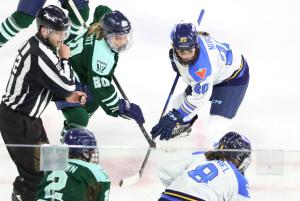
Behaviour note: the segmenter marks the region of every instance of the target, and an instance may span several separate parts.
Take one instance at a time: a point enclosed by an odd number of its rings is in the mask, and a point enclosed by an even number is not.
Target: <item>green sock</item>
[[[26,28],[33,22],[34,18],[33,16],[26,14],[20,11],[17,11],[3,21],[0,26],[0,47],[1,47],[9,40],[17,34],[21,29]]]

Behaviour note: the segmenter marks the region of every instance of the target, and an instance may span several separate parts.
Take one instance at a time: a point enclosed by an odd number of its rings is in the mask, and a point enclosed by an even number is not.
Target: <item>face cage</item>
[[[99,163],[99,152],[97,148],[93,148],[95,149],[89,149],[89,150],[84,152],[83,155],[84,158],[89,162],[97,164]]]
[[[62,36],[61,40],[64,41],[69,37],[70,33],[70,29],[71,29],[69,25],[68,28],[68,29],[64,31],[62,31],[61,32],[63,32],[63,38]],[[50,37],[50,35],[56,33],[56,32],[60,32],[60,31],[57,31],[48,27],[44,27],[46,28],[48,33],[48,37]]]
[[[121,53],[128,50],[132,45],[132,31],[131,31],[127,34],[117,34],[111,33],[106,35],[107,41],[107,42],[109,46],[113,51],[117,53]],[[120,47],[118,47],[113,44],[112,43],[112,37],[116,37],[114,36],[127,36],[127,43]]]
[[[238,169],[241,173],[245,173],[244,172],[248,167],[249,166],[251,161],[251,157],[249,156],[245,158],[239,166]]]
[[[189,65],[193,64],[196,60],[198,58],[199,52],[199,48],[197,47],[195,47],[196,51],[195,50],[195,54],[193,58],[194,59],[192,59],[189,61],[185,61],[178,55],[177,50],[174,46],[173,48],[175,53],[175,55],[179,63],[186,66]]]

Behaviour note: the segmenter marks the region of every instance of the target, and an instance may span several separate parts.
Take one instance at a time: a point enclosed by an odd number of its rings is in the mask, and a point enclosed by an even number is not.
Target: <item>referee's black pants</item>
[[[20,113],[8,107],[2,102],[0,106],[0,128],[1,134],[5,144],[15,144],[19,145],[23,144],[28,145],[37,145],[47,143],[49,143],[44,127],[40,118],[32,118],[26,115]],[[6,146],[10,156],[16,165],[18,170],[19,174],[16,178],[13,185],[15,194],[21,195],[22,201],[36,201],[35,197],[38,185],[43,175],[39,168],[39,163],[40,155],[38,147],[22,147]]]

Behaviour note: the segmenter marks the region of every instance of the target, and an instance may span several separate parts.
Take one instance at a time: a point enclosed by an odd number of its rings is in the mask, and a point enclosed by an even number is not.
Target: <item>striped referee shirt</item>
[[[22,45],[15,60],[6,89],[6,93],[3,95],[2,100],[8,107],[21,113],[38,119],[49,103],[52,98],[59,99],[64,99],[70,95],[75,89],[74,77],[72,68],[67,59],[59,59],[54,50],[47,46],[37,35],[32,37]]]

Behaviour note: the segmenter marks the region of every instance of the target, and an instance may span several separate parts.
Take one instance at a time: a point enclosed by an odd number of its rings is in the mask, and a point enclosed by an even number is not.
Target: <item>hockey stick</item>
[[[173,93],[177,84],[179,78],[179,74],[178,72],[173,83],[172,87],[170,91],[166,102],[161,114],[160,119],[161,119],[164,114],[166,110],[172,95],[173,95]],[[199,16],[197,20],[198,26],[199,28],[202,19],[205,12],[205,10],[203,9],[201,9]],[[173,66],[173,63],[172,64]]]
[[[149,136],[149,135],[145,129],[143,125],[144,124],[138,124],[142,132],[148,143],[150,147],[154,147],[155,149],[156,145],[155,143]],[[128,98],[122,88],[115,76],[114,74],[113,76],[113,80],[121,94],[126,101],[130,102]]]
[[[119,184],[121,187],[124,186],[129,186],[136,183],[140,180],[141,177],[143,172],[146,165],[151,152],[153,146],[155,149],[156,145],[155,142],[150,138],[143,125],[139,125],[140,128],[142,132],[150,146],[147,152],[142,165],[139,171],[136,175],[122,179]],[[77,9],[72,0],[69,0],[69,2],[72,2],[70,5],[73,3],[73,7],[72,5],[71,7],[74,12],[74,13],[82,25],[86,27],[86,25],[84,25],[84,21],[82,17]],[[118,88],[124,99],[128,101],[128,98],[123,90],[120,85],[115,76],[113,74],[113,79],[115,83]]]
[[[177,73],[175,79],[174,79],[172,87],[170,91],[166,102],[162,111],[160,118],[161,119],[165,112],[168,106],[170,100],[172,96],[178,81],[179,77],[179,73]]]
[[[134,184],[138,182],[140,179],[143,173],[145,167],[148,161],[152,149],[150,148],[149,148],[144,159],[141,167],[137,174],[134,175],[123,179],[119,182],[119,186],[122,187],[126,187]],[[179,74],[177,73],[168,97],[164,107],[161,115],[160,118],[161,119],[166,110],[169,103],[171,97],[174,91],[177,84],[179,78]],[[199,26],[203,17],[205,10],[203,9],[201,9],[201,11],[197,21]]]
[[[81,15],[75,5],[73,1],[74,0],[68,0],[68,2],[75,15],[81,24],[85,27],[86,27],[85,23]],[[154,141],[150,138],[143,125],[141,124],[139,124],[139,126],[150,147],[156,147],[156,145]],[[113,74],[113,79],[116,85],[123,97],[123,98],[129,102],[128,98],[122,88],[114,75]]]
[[[75,15],[80,23],[84,28],[87,28],[87,26],[81,15],[78,10],[73,1],[74,0],[68,0],[68,2]]]

